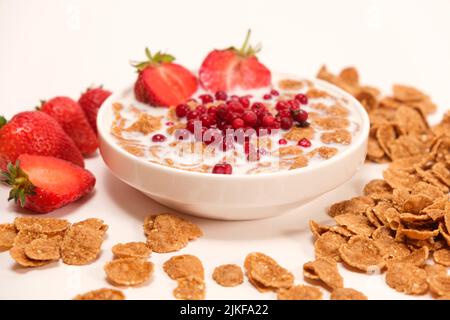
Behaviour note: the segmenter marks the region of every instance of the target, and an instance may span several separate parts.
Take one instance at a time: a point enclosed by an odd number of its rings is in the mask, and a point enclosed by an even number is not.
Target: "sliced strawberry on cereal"
[[[271,71],[259,61],[256,55],[260,50],[260,46],[254,47],[250,46],[249,41],[251,32],[249,30],[243,45],[239,50],[234,47],[221,50],[214,50],[207,55],[202,64],[199,71],[199,79],[203,87],[207,90],[213,92],[222,91],[226,92],[237,88],[244,89],[255,89],[269,86],[271,83]]]
[[[155,106],[168,106],[177,105],[186,102],[198,89],[197,79],[194,74],[184,67],[172,62],[176,59],[171,55],[165,53],[157,52],[153,56],[147,47],[145,51],[148,60],[142,62],[132,63],[139,75],[134,88],[136,100]]]
[[[46,213],[57,209],[77,200],[90,192],[93,188],[95,184],[95,177],[88,171],[67,161],[52,157],[23,154],[17,158],[16,164],[9,163],[6,170],[3,174],[5,183],[12,187],[11,188],[8,200],[13,200],[19,205],[36,213]]]

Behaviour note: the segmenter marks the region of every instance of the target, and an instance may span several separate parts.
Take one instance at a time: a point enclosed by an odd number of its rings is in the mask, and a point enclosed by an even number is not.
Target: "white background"
[[[313,77],[321,64],[326,63],[334,72],[347,65],[355,65],[360,71],[364,83],[375,85],[387,90],[393,82],[412,84],[429,93],[440,107],[440,112],[431,118],[434,122],[450,105],[450,0],[414,1],[410,0],[272,1],[254,0],[205,1],[33,0],[0,0],[0,113],[10,117],[19,111],[32,109],[39,101],[57,95],[68,95],[75,98],[91,84],[101,84],[114,91],[134,81],[135,73],[129,65],[129,60],[143,58],[143,47],[166,50],[177,57],[178,62],[195,70],[210,49],[240,45],[248,28],[253,30],[253,42],[263,42],[260,59],[273,70]],[[145,215],[166,210],[113,177],[98,156],[87,160],[87,166],[98,177],[96,192],[87,199],[51,214],[74,221],[94,216],[103,218],[110,226],[109,235],[103,246],[103,253],[95,263],[82,267],[65,266],[61,263],[33,270],[17,268],[7,253],[0,253],[0,298],[69,299],[81,292],[107,286],[101,266],[111,258],[110,248],[117,242],[144,240],[140,225]],[[302,283],[301,265],[313,257],[313,245],[305,223],[309,217],[326,222],[325,208],[332,202],[357,195],[370,178],[379,177],[383,166],[367,165],[350,182],[298,210],[295,214],[256,222],[224,222],[194,219],[204,230],[205,236],[177,254],[192,253],[202,258],[207,274],[207,298],[242,299],[275,298],[274,293],[260,294],[247,283],[235,288],[223,288],[210,281],[210,275],[215,266],[224,263],[242,263],[247,253],[258,250],[269,254],[295,274],[297,283]],[[125,290],[128,298],[158,299],[170,298],[174,283],[161,271],[161,264],[172,255],[153,254],[151,260],[157,265],[152,281],[140,287]],[[346,286],[357,288],[373,299],[411,298],[397,293],[385,285],[383,276],[367,276],[342,270]],[[19,213],[15,207],[6,203],[7,189],[1,186],[0,223],[12,221]],[[298,185],[299,192],[307,186]]]

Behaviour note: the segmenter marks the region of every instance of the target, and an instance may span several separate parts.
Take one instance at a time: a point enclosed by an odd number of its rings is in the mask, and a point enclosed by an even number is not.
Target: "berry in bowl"
[[[97,122],[102,157],[109,168],[117,177],[160,203],[180,211],[203,217],[228,220],[256,219],[285,213],[335,188],[351,178],[364,161],[370,122],[364,109],[354,98],[334,86],[318,80],[309,80],[289,75],[271,73],[255,56],[256,50],[248,46],[247,41],[241,49],[213,50],[206,58],[199,70],[198,77],[183,67],[174,63],[172,56],[159,53],[152,56],[148,51],[148,61],[137,64],[139,75],[135,85],[109,97],[100,109]]]

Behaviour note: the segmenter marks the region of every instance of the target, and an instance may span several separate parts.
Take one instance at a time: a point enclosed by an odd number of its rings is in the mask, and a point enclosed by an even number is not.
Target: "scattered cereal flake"
[[[90,291],[86,293],[78,295],[73,299],[75,300],[125,300],[125,296],[122,291],[114,289],[105,288],[101,288],[96,290]]]
[[[370,270],[376,268],[381,271],[384,268],[385,264],[383,257],[380,250],[376,245],[374,241],[364,236],[354,236],[349,240],[347,244],[342,245],[339,249],[340,256],[344,262],[350,266],[362,271],[368,272]]]
[[[392,264],[389,264],[385,280],[389,286],[397,291],[412,295],[418,295],[425,294],[428,290],[427,275],[426,271],[418,267],[411,264],[405,263],[396,263]]]
[[[437,187],[442,191],[445,193],[448,193],[450,189],[443,183],[438,179],[434,175],[431,170],[423,170],[420,166],[416,166],[415,168],[418,175],[421,178],[425,181]]]
[[[88,218],[88,219],[75,223],[74,226],[81,226],[91,228],[95,230],[100,231],[104,233],[108,230],[108,225],[104,224],[104,222],[102,219],[94,218]]]
[[[194,276],[187,277],[181,278],[177,280],[178,286],[174,289],[173,293],[175,298],[183,300],[205,300],[205,292],[206,290],[204,281]]]
[[[400,233],[405,236],[411,239],[420,240],[425,240],[436,237],[439,233],[439,229],[431,230],[427,230],[409,229],[403,228]]]
[[[356,99],[364,106],[366,110],[371,110],[375,108],[377,106],[378,102],[378,98],[379,92],[374,92],[376,91],[371,90],[371,88],[364,88],[364,86],[356,96]]]
[[[149,257],[151,253],[151,249],[145,244],[147,243],[139,242],[131,242],[127,243],[120,243],[113,246],[112,251],[114,255],[115,258],[142,258],[144,259]]]
[[[447,269],[445,266],[438,264],[426,264],[423,268],[427,273],[428,278],[435,275],[447,275]]]
[[[328,92],[321,90],[318,89],[313,87],[314,88],[310,88],[306,93],[306,95],[309,99],[324,98],[330,97],[330,95]]]
[[[153,271],[154,267],[153,263],[147,261],[143,259],[137,258],[120,258],[109,262],[103,267],[109,280],[118,285],[133,286],[138,285],[143,283],[149,279]]]
[[[22,246],[22,247],[32,242],[33,240],[41,238],[44,238],[48,237],[44,234],[37,232],[30,231],[26,230],[22,230],[17,233],[17,234],[14,240],[13,246],[16,247]]]
[[[31,259],[26,256],[24,246],[15,246],[11,248],[9,252],[11,257],[20,265],[24,267],[37,267],[45,265],[51,262],[52,261],[39,260],[35,260]]]
[[[123,130],[133,132],[139,132],[146,135],[160,129],[162,125],[161,122],[161,118],[163,117],[156,117],[142,111],[139,115],[137,120],[129,127]]]
[[[319,117],[321,118],[317,118],[312,122],[316,125],[320,127],[325,130],[344,129],[348,127],[350,123],[348,119],[347,118],[337,117]]]
[[[294,276],[290,272],[279,265],[275,260],[268,256],[264,254],[258,252],[254,252],[247,255],[244,265],[246,272],[248,277],[255,280],[259,283],[267,287],[275,289],[284,288],[290,288],[293,284]]]
[[[204,269],[202,263],[198,257],[192,255],[186,254],[172,257],[164,263],[163,268],[169,277],[174,280],[185,277],[194,276],[197,278],[202,279],[204,278]]]
[[[435,262],[441,265],[445,266],[450,267],[450,249],[446,248],[443,248],[433,252],[433,258]]]
[[[357,71],[356,68],[352,67],[349,67],[342,69],[340,73],[339,74],[339,78],[343,81],[349,85],[356,87],[360,86],[359,85],[359,76]]]
[[[408,255],[397,257],[391,260],[389,263],[405,263],[413,265],[419,267],[424,265],[429,256],[429,248],[426,246],[424,246],[420,248],[415,250]]]
[[[226,287],[234,287],[243,283],[243,274],[242,269],[238,265],[232,264],[225,264],[227,265],[222,265],[215,268],[212,277],[219,285]]]
[[[149,246],[154,252],[163,253],[177,251],[185,247],[189,240],[193,240],[203,235],[203,233],[197,225],[183,219],[170,214],[160,214],[145,220],[144,225],[144,231],[147,235],[147,242]],[[151,218],[152,222],[149,222]]]
[[[296,80],[288,79],[283,79],[279,81],[278,85],[280,89],[287,90],[298,90],[303,88],[304,86],[304,82]]]
[[[338,149],[333,147],[329,147],[323,146],[316,149],[319,154],[322,158],[327,159],[331,158],[337,154],[338,153]]]
[[[340,129],[330,132],[324,132],[321,136],[321,141],[326,144],[329,144],[334,143],[346,145],[350,144],[352,140],[352,136],[350,132],[344,129]]]
[[[42,238],[36,239],[32,241],[24,247],[24,251],[26,256],[30,259],[35,260],[59,260],[61,256],[60,253],[60,247],[62,239],[61,237],[54,237],[52,238]]]
[[[100,252],[102,243],[103,243],[104,233],[103,229],[98,229],[81,224],[82,225],[74,225],[68,229],[63,239],[61,246],[61,256],[64,263],[71,265],[82,265],[87,264],[95,260]]]
[[[439,224],[439,231],[440,233],[447,243],[448,246],[450,246],[450,235],[448,231],[444,225],[444,224],[440,223],[442,224]]]
[[[375,179],[368,182],[364,187],[363,192],[365,196],[369,196],[375,194],[379,194],[388,193],[388,194],[392,193],[392,189],[388,183],[385,180],[381,179]]]
[[[406,106],[400,106],[396,111],[395,116],[395,120],[397,127],[400,131],[402,133],[406,135],[411,134],[418,134],[426,132],[428,129],[428,125],[424,116],[418,109],[413,108]]]
[[[301,140],[301,139],[305,138],[311,140],[314,136],[314,130],[311,126],[303,128],[299,127],[293,127],[286,133],[285,133],[283,137],[288,140],[297,141]]]
[[[406,200],[403,204],[403,209],[402,207],[403,212],[413,213],[417,214],[421,212],[421,210],[430,205],[433,203],[433,199],[426,195],[422,194],[411,194]]]
[[[24,230],[42,233],[57,233],[65,231],[71,224],[66,220],[53,218],[47,218],[25,217],[18,217],[14,219],[14,224],[18,231]]]
[[[341,214],[334,217],[336,221],[339,225],[344,226],[356,235],[371,236],[373,232],[377,229],[371,224],[369,220],[365,215],[360,214],[348,213],[344,213],[346,214]]]
[[[413,186],[414,187],[410,190],[412,195],[416,195],[421,194],[429,197],[430,198],[435,199],[444,197],[445,194],[437,187],[431,184],[422,181]]]
[[[319,280],[326,284],[330,288],[334,289],[343,287],[343,278],[339,273],[337,267],[337,263],[334,259],[327,257],[319,258],[314,261],[303,264],[303,271],[304,277],[313,280]]]
[[[321,236],[324,233],[328,231],[329,231],[330,227],[328,226],[322,225],[313,220],[310,220],[309,223],[310,230],[313,235],[317,238]]]
[[[15,237],[16,239],[17,231],[15,227],[14,224],[0,224],[0,252],[8,250],[13,247],[14,242]]]
[[[406,256],[410,254],[410,251],[408,247],[405,243],[396,241],[394,237],[392,236],[391,231],[388,227],[382,226],[373,232],[372,237],[376,246],[378,247],[382,256],[386,259],[391,259]]]
[[[434,275],[430,277],[429,276],[428,281],[430,289],[431,292],[439,296],[443,296],[450,295],[450,276],[446,275]]]
[[[384,124],[379,126],[378,130],[376,132],[376,139],[377,139],[380,146],[387,155],[391,156],[390,147],[390,146],[395,140],[397,136],[396,135],[395,129],[393,125],[391,124]]]
[[[364,214],[367,208],[374,205],[374,200],[367,196],[358,196],[360,197],[355,197],[349,200],[345,200],[334,204],[329,208],[328,213],[331,217],[335,217],[339,215],[348,213],[355,214]]]
[[[395,84],[392,88],[394,98],[400,101],[405,102],[419,101],[424,99],[428,97],[424,94],[424,93],[417,89],[413,87],[399,84]]]
[[[369,137],[368,143],[368,147],[367,154],[370,160],[371,159],[384,159],[385,153],[384,151],[379,144],[379,143],[375,138],[371,137]]]
[[[394,170],[391,168],[389,168],[383,172],[383,176],[386,182],[393,188],[404,189],[408,189],[415,185],[417,183],[421,181],[421,180],[417,175],[411,174],[407,172],[398,170]]]
[[[337,261],[340,261],[339,248],[343,245],[347,243],[347,240],[342,236],[334,232],[328,231],[323,234],[316,240],[315,244],[315,252],[316,258],[325,257],[330,257]]]
[[[333,300],[368,300],[367,296],[366,296],[362,293],[354,289],[350,288],[337,288],[331,292],[330,299]]]
[[[277,298],[279,300],[321,300],[323,295],[320,289],[315,287],[304,285],[297,285],[291,287],[287,289],[282,289],[278,291]]]

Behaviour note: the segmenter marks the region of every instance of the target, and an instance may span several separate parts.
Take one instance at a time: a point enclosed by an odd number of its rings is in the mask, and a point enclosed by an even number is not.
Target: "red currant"
[[[187,104],[180,104],[179,106],[178,104],[175,110],[177,117],[182,118],[186,116],[190,108],[189,107]]]
[[[299,146],[304,147],[306,148],[311,146],[311,142],[306,138],[302,138],[298,143]]]
[[[226,163],[220,163],[218,164],[217,164],[213,167],[212,172],[214,174],[232,174],[232,167],[230,164]]]
[[[155,142],[163,142],[167,139],[166,138],[163,134],[155,134],[154,136],[153,134],[152,141]]]

